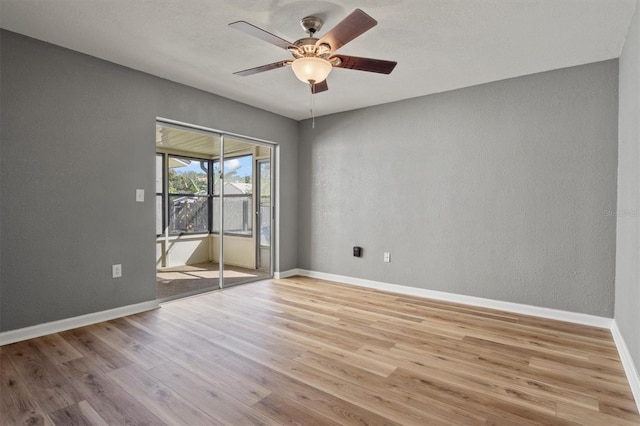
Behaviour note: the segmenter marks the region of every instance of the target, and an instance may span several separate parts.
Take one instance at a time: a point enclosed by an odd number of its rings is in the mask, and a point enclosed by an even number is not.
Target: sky
[[[231,158],[225,161],[225,173],[229,173],[236,170],[238,176],[251,176],[252,170],[252,156],[245,156],[241,157]],[[199,173],[204,173],[200,161],[192,160],[191,159],[190,164],[179,167],[174,167],[173,170],[180,174],[184,173],[188,171],[193,171]],[[186,159],[180,159],[183,161],[190,161]],[[204,161],[205,170],[207,162]]]

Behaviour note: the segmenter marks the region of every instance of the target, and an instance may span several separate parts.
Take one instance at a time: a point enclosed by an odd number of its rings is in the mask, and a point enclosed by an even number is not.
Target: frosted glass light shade
[[[295,59],[291,65],[294,73],[298,79],[305,83],[313,82],[314,84],[324,81],[330,73],[332,69],[331,63],[327,60],[315,57],[304,57]]]

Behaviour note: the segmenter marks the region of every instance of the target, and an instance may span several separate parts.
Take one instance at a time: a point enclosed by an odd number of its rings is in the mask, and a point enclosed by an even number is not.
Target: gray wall
[[[155,118],[159,116],[269,140],[280,144],[280,198],[281,216],[279,264],[275,270],[296,268],[297,172],[297,122],[277,115],[78,53],[2,30],[1,73],[0,82],[2,135],[0,148],[2,216],[0,220],[1,244],[0,281],[2,285],[1,313],[2,331],[9,330],[155,299],[155,188]],[[111,266],[122,262],[123,279],[111,279]],[[145,203],[135,203],[135,188],[146,189]]]
[[[618,327],[624,338],[638,371],[640,371],[640,220],[640,52],[640,10],[636,9],[619,63],[619,126],[617,240],[615,295],[615,317]]]
[[[4,330],[2,329],[2,306],[3,302],[2,291],[2,246],[1,242],[3,241],[2,222],[3,211],[2,204],[2,199],[0,195],[0,331]],[[2,114],[2,102],[3,94],[2,85],[0,84],[0,194],[2,190],[2,145],[3,133],[2,129],[3,127],[1,118]],[[1,83],[2,77],[2,62],[1,58],[2,46],[2,38],[0,32],[0,81]]]
[[[299,181],[299,268],[403,285],[609,317],[613,317],[616,220],[605,213],[616,209],[617,125],[617,60],[517,78],[316,119],[315,130],[308,120],[300,123],[299,168],[304,171]],[[353,258],[350,250],[355,244],[364,247],[364,258]],[[391,263],[383,263],[383,251],[391,252]]]
[[[281,145],[281,215],[279,271],[301,268],[405,285],[612,317],[616,218],[606,213],[616,209],[617,61],[613,61],[539,74],[316,119],[316,128],[216,96],[2,30],[0,65],[0,183],[0,235],[0,330],[4,331],[153,299],[155,294],[153,215],[155,117],[160,116],[275,141]],[[615,314],[633,352],[638,355],[638,310],[624,314],[619,295]],[[626,80],[638,86],[637,53],[621,71],[621,83],[626,68],[636,73]],[[110,265],[122,262],[124,278],[112,281]],[[135,188],[145,188],[148,201],[140,205],[133,201]],[[638,295],[636,270],[628,292],[630,300]],[[363,245],[364,258],[352,258],[351,246]],[[637,182],[637,164],[631,165],[629,182]],[[382,251],[391,251],[392,263],[382,263]],[[629,256],[639,253],[636,239]]]

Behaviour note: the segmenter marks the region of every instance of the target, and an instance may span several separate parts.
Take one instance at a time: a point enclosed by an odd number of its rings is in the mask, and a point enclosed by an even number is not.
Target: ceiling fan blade
[[[262,72],[271,70],[284,67],[290,64],[292,61],[284,60],[286,61],[281,61],[261,66],[240,71],[233,73],[235,75],[243,76],[247,76],[255,74]]]
[[[357,57],[342,55],[336,55],[331,58],[339,58],[340,60],[338,64],[334,65],[336,67],[385,74],[390,74],[397,64],[397,62],[367,58]]]
[[[321,38],[316,44],[317,45],[323,43],[330,44],[332,52],[337,50],[376,25],[377,25],[377,21],[368,15],[360,9],[356,9]]]
[[[230,23],[229,26],[245,33],[252,36],[277,46],[283,49],[287,50],[292,44],[292,43],[264,30],[249,23],[245,21],[235,21],[237,22]]]
[[[312,94],[315,94],[323,92],[328,90],[328,85],[326,80],[323,81],[312,85],[311,88]]]

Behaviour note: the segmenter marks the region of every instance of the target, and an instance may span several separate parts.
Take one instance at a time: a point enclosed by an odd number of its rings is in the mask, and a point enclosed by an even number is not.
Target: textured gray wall
[[[277,115],[75,52],[3,31],[0,80],[2,141],[0,147],[2,216],[0,220],[2,302],[0,314],[4,331],[155,299],[155,233],[154,229],[155,147],[155,118],[159,116],[278,142],[281,148],[280,204],[281,214],[279,271],[296,267],[297,252],[295,231],[297,214],[297,122]],[[122,262],[123,279],[111,279],[111,266]],[[135,203],[135,188],[146,189],[145,203]]]
[[[1,242],[3,241],[2,222],[3,211],[2,204],[2,200],[0,195],[0,331],[3,331],[2,324],[2,307],[3,303],[2,292],[2,246]],[[2,190],[2,147],[3,133],[2,129],[3,127],[1,118],[0,121],[0,194]],[[3,94],[2,85],[0,84],[0,118],[2,115],[2,100]],[[2,78],[1,55],[0,56],[0,83]],[[0,55],[2,51],[2,38],[0,32]],[[0,10],[1,12],[1,5]]]
[[[619,142],[617,231],[615,297],[615,317],[618,327],[633,358],[637,370],[640,371],[640,222],[640,59],[640,9],[636,9],[619,63]]]
[[[416,287],[609,317],[613,316],[616,221],[604,213],[616,208],[617,127],[617,61],[609,61],[513,79],[320,118],[312,130],[309,120],[300,123],[299,165],[301,172],[299,186],[299,268]],[[364,258],[353,258],[350,250],[355,244],[364,247]],[[391,252],[391,263],[382,263],[383,251]]]

